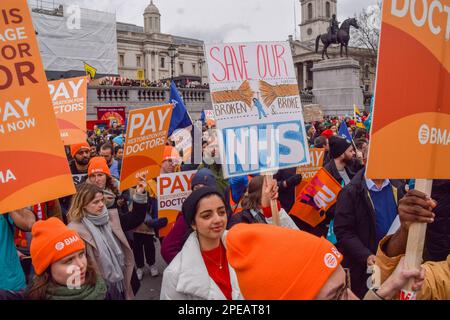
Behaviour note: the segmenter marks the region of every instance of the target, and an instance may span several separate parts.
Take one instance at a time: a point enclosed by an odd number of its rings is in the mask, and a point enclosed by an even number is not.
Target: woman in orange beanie
[[[224,245],[226,235],[227,215],[224,197],[216,188],[204,187],[194,191],[185,201],[182,210],[186,222],[191,228],[192,232],[181,250],[164,272],[160,299],[165,300],[241,300],[242,298],[237,280],[236,274],[227,261],[226,249]]]
[[[68,214],[69,223],[68,227],[77,231],[86,244],[86,251],[87,255],[92,261],[106,282],[108,286],[113,286],[121,293],[124,298],[129,299],[134,298],[134,292],[131,284],[133,273],[135,276],[134,263],[134,256],[124,232],[135,228],[141,224],[144,220],[147,207],[147,199],[145,178],[142,177],[133,197],[133,212],[126,215],[119,215],[117,210],[110,210],[105,206],[104,191],[92,184],[84,184],[73,198],[72,204]]]
[[[69,229],[57,218],[51,218],[45,221],[39,221],[35,223],[32,229],[32,233],[33,239],[30,250],[33,264],[36,274],[25,294],[26,299],[37,300],[104,300],[107,296],[107,287],[101,276],[97,275],[95,270],[85,255],[85,244],[77,232]]]
[[[95,157],[90,160],[88,168],[87,182],[95,185],[104,191],[105,195],[106,205],[109,208],[115,207],[119,208],[124,203],[120,203],[121,195],[119,191],[119,181],[111,175],[108,165],[105,158],[101,157]]]
[[[302,231],[261,224],[240,224],[230,229],[226,240],[228,261],[237,273],[240,288],[245,299],[250,300],[355,300],[359,299],[351,292],[348,272],[341,267],[343,257],[335,247],[324,238],[320,238]],[[402,262],[392,276],[382,284],[378,290],[370,290],[365,298],[371,300],[392,299],[410,279],[415,279],[413,290],[419,290],[424,280],[424,273],[413,270],[405,270]]]
[[[239,223],[255,223],[272,224],[272,219],[271,200],[278,200],[278,188],[276,179],[270,182],[263,176],[257,176],[252,179],[248,186],[248,190],[244,196],[242,202],[243,211],[233,215],[230,222],[230,227],[231,227]],[[278,204],[281,226],[293,229],[298,229],[297,225],[280,205],[279,201]]]

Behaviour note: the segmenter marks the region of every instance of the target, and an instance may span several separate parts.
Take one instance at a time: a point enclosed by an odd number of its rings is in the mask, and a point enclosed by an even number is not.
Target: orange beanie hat
[[[241,224],[233,226],[226,237],[227,250],[227,259],[236,272],[241,291],[245,299],[250,300],[311,300],[315,298],[330,276],[339,266],[343,257],[333,245],[323,238],[319,238],[306,232],[269,225],[261,224]]]
[[[95,173],[103,173],[109,176],[111,176],[109,168],[105,158],[101,157],[95,157],[90,160],[88,168],[88,176],[90,176]]]
[[[171,146],[165,146],[163,154],[163,161],[170,159],[174,159],[179,160],[180,158],[180,157],[179,153],[175,147]]]
[[[41,275],[50,265],[71,254],[85,249],[85,244],[76,231],[71,230],[59,219],[53,217],[45,221],[39,221],[34,224],[32,228],[32,239],[30,247],[30,251],[33,266],[37,275]]]
[[[86,143],[74,144],[70,146],[70,151],[73,158],[74,158],[77,153],[82,149],[86,149],[90,150],[90,148],[89,144],[85,142]]]

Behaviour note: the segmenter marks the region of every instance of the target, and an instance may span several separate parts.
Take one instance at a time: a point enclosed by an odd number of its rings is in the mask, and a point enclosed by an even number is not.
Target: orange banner
[[[421,1],[399,0],[385,0],[383,4],[382,31],[381,31],[374,112],[366,176],[373,179],[395,178],[450,179],[450,167],[447,162],[450,157],[450,40],[450,0],[425,0]]]
[[[178,215],[182,209],[182,205],[185,200],[191,193],[191,185],[192,179],[197,172],[196,170],[194,171],[187,171],[170,174],[162,175],[157,179],[158,201],[158,217],[163,218],[164,217],[168,219],[168,225],[160,230],[159,231],[160,238],[166,236],[172,229]]]
[[[314,228],[326,218],[326,212],[330,207],[336,203],[337,197],[342,188],[340,184],[322,167],[311,180],[307,184],[299,195],[297,196],[296,201],[290,212],[290,214],[295,216],[309,224]]]
[[[127,130],[121,176],[120,189],[122,191],[138,185],[138,181],[137,177],[141,174],[146,174],[147,180],[160,176],[160,171],[164,148],[167,138],[172,112],[172,104],[153,107],[143,109],[133,110],[129,113]]]
[[[53,81],[48,83],[50,93],[53,103],[53,108],[57,119],[61,137],[64,145],[70,145],[85,142],[86,140],[86,125],[87,91],[87,77],[77,77],[79,78],[61,79],[63,80]]]
[[[29,10],[25,0],[2,0],[0,20],[0,198],[0,213],[2,213],[58,198],[75,193],[75,190],[54,114],[51,108],[52,104]]]
[[[300,184],[295,188],[295,192],[296,196],[299,195],[308,182],[314,177],[318,170],[323,167],[324,158],[325,150],[324,148],[310,148],[310,158],[311,162],[310,165],[305,166],[301,166],[297,168],[297,174],[302,174],[302,180]]]

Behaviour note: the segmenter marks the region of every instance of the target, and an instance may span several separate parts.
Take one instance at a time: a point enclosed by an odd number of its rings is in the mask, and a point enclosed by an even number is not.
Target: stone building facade
[[[117,35],[118,57],[119,72],[120,76],[132,79],[137,79],[138,70],[144,70],[145,78],[151,81],[157,81],[163,79],[169,79],[172,74],[171,58],[169,55],[169,47],[173,44],[176,48],[177,52],[173,65],[175,77],[182,77],[193,81],[197,81],[203,84],[207,82],[207,73],[204,56],[203,45],[203,41],[161,33],[161,13],[152,0],[143,13],[144,27],[120,22],[117,23]]]

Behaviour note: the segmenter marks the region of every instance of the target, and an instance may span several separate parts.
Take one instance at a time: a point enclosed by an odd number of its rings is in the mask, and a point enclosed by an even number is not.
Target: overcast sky
[[[293,34],[296,29],[298,38],[300,32],[295,28],[294,5],[296,10],[297,26],[300,22],[300,5],[299,0],[154,0],[155,5],[159,8],[161,15],[161,32],[182,36],[190,37],[210,42],[221,41],[226,42],[286,40],[289,34]],[[116,13],[117,21],[143,26],[143,13],[146,7],[150,4],[150,0],[58,0],[67,4],[78,4],[85,8]],[[364,8],[377,2],[377,0],[338,0],[338,19],[341,21],[358,13]]]

